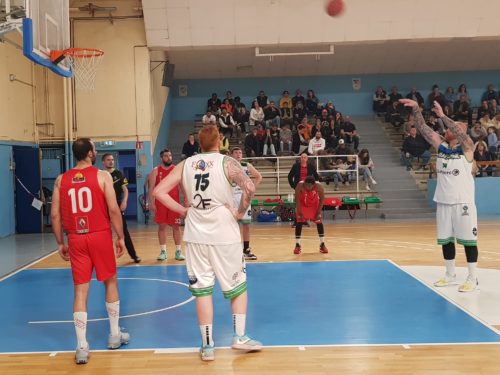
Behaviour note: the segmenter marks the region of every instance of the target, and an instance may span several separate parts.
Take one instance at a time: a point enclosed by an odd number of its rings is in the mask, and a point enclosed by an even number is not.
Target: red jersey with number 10
[[[92,166],[82,169],[72,169],[64,173],[61,180],[60,189],[60,204],[63,228],[69,234],[82,234],[102,231],[110,229],[110,222],[107,205],[104,193],[99,185],[98,176],[98,169]]]

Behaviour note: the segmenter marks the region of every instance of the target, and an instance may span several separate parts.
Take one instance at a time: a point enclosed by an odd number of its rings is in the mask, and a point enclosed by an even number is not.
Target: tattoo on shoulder
[[[225,157],[225,166],[226,164],[228,178],[230,182],[234,183],[242,188],[242,190],[249,192],[252,190],[248,188],[253,184],[251,180],[248,176],[244,171],[239,163],[234,159],[230,157]]]

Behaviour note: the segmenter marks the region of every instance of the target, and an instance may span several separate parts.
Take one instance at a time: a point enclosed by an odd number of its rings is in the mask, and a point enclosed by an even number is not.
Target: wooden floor
[[[53,357],[46,355],[0,355],[0,374],[199,374],[243,374],[247,373],[274,374],[500,374],[500,345],[471,345],[443,346],[414,346],[405,348],[400,346],[315,348],[300,350],[296,348],[265,349],[261,353],[239,354],[229,350],[216,350],[216,360],[212,363],[204,363],[199,360],[197,353],[169,354],[156,354],[150,351],[93,353],[91,360],[85,367],[73,365],[73,354],[59,354]],[[441,250],[435,243],[435,226],[433,222],[366,222],[359,220],[352,223],[325,224],[326,240],[331,253],[325,255],[318,252],[318,240],[314,226],[304,229],[302,242],[303,254],[299,256],[291,254],[294,246],[293,230],[285,223],[252,226],[252,238],[251,245],[260,262],[275,261],[301,261],[369,259],[389,259],[400,265],[442,265]],[[479,227],[479,267],[500,269],[500,248],[497,240],[500,227],[500,222],[482,222]],[[154,226],[131,231],[134,242],[144,265],[157,265],[158,244]],[[68,267],[65,263],[55,254],[32,266],[34,268]],[[457,266],[465,266],[465,257],[460,245],[457,249]],[[125,255],[119,261],[120,265],[132,264]],[[169,250],[174,248],[169,240]],[[167,263],[176,263],[173,259]],[[159,328],[168,330],[168,326]]]

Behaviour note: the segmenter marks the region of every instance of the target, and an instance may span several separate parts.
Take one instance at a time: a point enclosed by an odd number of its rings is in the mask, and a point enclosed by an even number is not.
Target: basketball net
[[[90,92],[95,90],[95,80],[98,67],[102,60],[104,52],[100,50],[92,48],[71,48],[63,51],[53,51],[51,54],[51,59],[54,63],[58,63],[66,58],[72,68],[72,71],[75,78],[75,88],[82,91],[86,91]]]

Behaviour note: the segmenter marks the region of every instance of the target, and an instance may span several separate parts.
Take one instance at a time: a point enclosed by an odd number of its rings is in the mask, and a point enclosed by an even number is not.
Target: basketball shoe
[[[176,250],[175,253],[175,258],[178,262],[179,261],[185,260],[185,258],[181,251],[182,250]]]
[[[457,284],[456,279],[456,275],[451,275],[451,276],[446,273],[444,277],[435,282],[434,281],[434,286],[437,287],[444,287]]]
[[[166,260],[167,258],[167,251],[165,250],[161,250],[159,256],[158,255],[157,260],[162,261]]]
[[[294,247],[293,253],[299,255],[297,254],[301,254],[301,245],[297,244],[296,243],[295,249]]]
[[[320,248],[319,252],[320,250],[320,252],[325,254],[328,253],[328,249],[324,243],[321,243]]]
[[[88,363],[90,355],[90,349],[88,345],[86,348],[78,348],[76,349],[75,358],[75,363],[78,364],[84,364]]]
[[[247,260],[257,260],[257,256],[256,255],[252,253],[251,248],[247,248],[247,249],[243,251],[243,253],[246,261]]]
[[[470,276],[468,276],[464,284],[460,285],[458,289],[459,292],[470,292],[476,290],[478,287],[478,280],[477,278],[473,278]]]
[[[118,335],[114,335],[110,334],[108,337],[108,346],[107,344],[108,349],[117,349],[124,345],[128,344],[130,340],[130,336],[129,333],[125,332],[120,328],[120,332]]]
[[[200,356],[203,361],[212,361],[215,359],[215,355],[214,346],[212,345],[205,345],[200,348]]]
[[[252,339],[248,336],[246,335],[242,336],[234,335],[233,338],[232,345],[232,349],[240,350],[253,351],[258,351],[262,349],[262,343]]]

